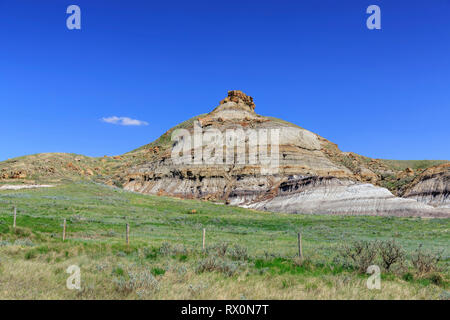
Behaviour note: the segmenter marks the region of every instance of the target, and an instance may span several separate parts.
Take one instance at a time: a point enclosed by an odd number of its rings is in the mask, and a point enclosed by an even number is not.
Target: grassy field
[[[0,299],[449,299],[449,219],[430,219],[357,216],[295,215],[261,212],[200,201],[142,195],[90,182],[60,184],[54,188],[0,191]],[[368,275],[360,273],[340,252],[342,247],[356,240],[385,241],[393,239],[405,250],[407,259],[403,266],[395,266],[388,272],[382,270],[381,290],[370,290],[365,286]],[[428,273],[419,273],[411,262],[419,245],[426,252],[441,252],[443,258],[438,265],[439,269]],[[81,290],[66,289],[67,269],[69,265],[78,265],[81,270]],[[298,230],[302,231],[304,260],[296,259]],[[18,206],[17,229],[12,228],[12,206]],[[63,218],[67,218],[67,241],[61,242]],[[129,247],[125,242],[125,227],[128,222],[131,231]],[[206,229],[207,251],[202,250],[202,228]],[[380,256],[374,262],[381,265]]]

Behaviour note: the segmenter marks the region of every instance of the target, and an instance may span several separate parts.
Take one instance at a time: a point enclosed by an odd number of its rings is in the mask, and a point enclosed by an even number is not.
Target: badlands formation
[[[401,191],[401,197],[381,186],[380,178],[393,172],[384,162],[350,153],[341,152],[335,144],[312,132],[285,121],[256,114],[253,99],[240,91],[230,91],[225,99],[210,113],[192,119],[172,129],[147,147],[152,156],[144,162],[131,167],[124,178],[124,189],[143,193],[219,201],[234,205],[262,210],[292,213],[411,216],[434,217],[450,217],[450,163],[428,169],[412,181],[409,188]]]

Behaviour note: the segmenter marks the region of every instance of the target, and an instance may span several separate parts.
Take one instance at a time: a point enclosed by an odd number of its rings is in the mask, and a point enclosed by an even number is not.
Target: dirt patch
[[[40,188],[55,187],[52,185],[2,185],[4,186],[0,186],[0,190],[16,190],[25,189]]]

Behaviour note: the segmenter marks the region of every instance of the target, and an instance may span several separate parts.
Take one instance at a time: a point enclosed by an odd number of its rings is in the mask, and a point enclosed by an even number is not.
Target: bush
[[[187,255],[188,253],[188,251],[186,247],[182,245],[176,245],[174,246],[167,242],[164,242],[160,248],[160,253],[163,255]]]
[[[200,261],[200,262],[196,270],[196,272],[200,273],[205,272],[209,272],[218,271],[223,273],[228,276],[231,276],[235,274],[238,270],[238,266],[237,264],[230,261],[227,261],[222,259],[215,256],[210,256]]]
[[[15,240],[14,245],[23,246],[32,246],[34,245],[32,241],[30,239],[26,238],[24,239],[19,239]]]
[[[3,246],[8,246],[12,244],[8,241],[4,240],[0,240],[0,247]]]
[[[117,267],[113,269],[112,272],[117,275],[122,276],[124,275],[124,271],[123,268],[119,267]]]
[[[173,246],[171,251],[172,255],[178,255],[176,256],[185,255],[187,256],[189,253],[189,251],[184,245],[180,244],[177,244]]]
[[[293,259],[293,263],[294,267],[301,267],[309,270],[312,269],[313,265],[312,261],[310,259],[306,258],[307,259],[303,258],[296,257],[294,258]]]
[[[439,297],[440,300],[450,300],[450,291],[443,290],[440,294]]]
[[[172,248],[170,243],[166,242],[163,242],[160,248],[160,253],[163,255],[170,255],[171,251]]]
[[[367,241],[356,241],[351,244],[344,246],[340,251],[341,256],[346,260],[350,260],[351,263],[359,272],[364,274],[369,266],[372,265],[375,258],[377,254],[377,248],[376,243]]]
[[[153,267],[155,268],[152,268],[151,272],[154,276],[163,275],[164,275],[166,271],[163,269],[157,267]]]
[[[22,237],[30,237],[31,235],[31,231],[27,229],[19,227],[15,227],[17,228],[12,228],[12,232],[16,235]]]
[[[36,257],[36,252],[33,250],[29,250],[31,251],[26,252],[24,257],[27,261],[28,260],[32,259]]]
[[[412,263],[415,268],[420,276],[422,276],[438,271],[438,264],[441,259],[441,254],[435,254],[431,252],[425,252],[422,250],[422,246],[421,244],[412,258]]]
[[[382,265],[387,272],[393,264],[398,263],[403,263],[404,261],[405,253],[401,246],[396,243],[394,239],[390,241],[384,241],[378,243],[378,251],[382,259]]]
[[[236,244],[230,249],[229,253],[232,259],[237,260],[248,260],[249,257],[247,248]]]
[[[217,270],[221,271],[220,270],[220,263],[217,258],[218,257],[212,256],[208,257],[208,258],[201,260],[198,266],[196,271],[199,273],[207,271],[207,272],[211,272]]]
[[[216,254],[221,257],[225,257],[226,254],[228,249],[229,243],[227,242],[221,242],[208,247],[207,248],[206,250],[208,254]]]
[[[431,281],[434,284],[438,286],[439,286],[443,285],[445,281],[444,280],[442,276],[438,273],[433,273],[426,278]]]
[[[159,283],[157,279],[153,276],[151,272],[146,270],[142,271],[127,271],[127,277],[122,276],[113,280],[116,287],[116,290],[124,294],[128,294],[132,292],[136,292],[140,296],[149,294],[159,290]]]
[[[402,279],[409,282],[413,281],[414,277],[413,276],[410,272],[406,272],[408,273],[403,274]]]
[[[191,294],[191,295],[195,296],[199,295],[202,291],[208,288],[209,287],[205,284],[203,283],[199,283],[194,285],[193,284],[189,284],[188,289]]]
[[[146,247],[142,249],[142,253],[146,260],[147,259],[155,259],[157,257],[158,253],[158,249],[150,247]]]
[[[116,256],[121,257],[126,257],[126,253],[122,251],[118,251],[116,254]]]

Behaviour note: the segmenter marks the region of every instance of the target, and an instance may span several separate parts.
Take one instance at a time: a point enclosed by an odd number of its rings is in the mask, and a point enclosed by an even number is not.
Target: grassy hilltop
[[[266,299],[362,299],[448,299],[450,224],[449,219],[434,219],[350,216],[298,215],[260,212],[201,201],[142,195],[87,181],[64,183],[52,188],[0,191],[0,299],[20,298],[41,299],[134,299],[138,298],[155,299]],[[366,283],[368,276],[358,271],[358,264],[339,252],[340,248],[357,240],[370,241],[389,241],[393,239],[407,253],[403,267],[397,262],[388,271],[382,270],[381,290],[367,290]],[[423,252],[441,252],[442,258],[436,268],[426,272],[418,269],[412,263],[417,257],[416,249],[421,245]],[[67,267],[74,264],[81,268],[81,291],[66,289]],[[304,260],[297,259],[297,231],[302,231]],[[18,206],[17,229],[12,228],[12,206]],[[61,241],[63,218],[67,218],[67,241]],[[125,245],[125,224],[130,223],[130,246]],[[206,228],[206,252],[202,251],[202,228]],[[379,253],[373,263],[382,265]]]

